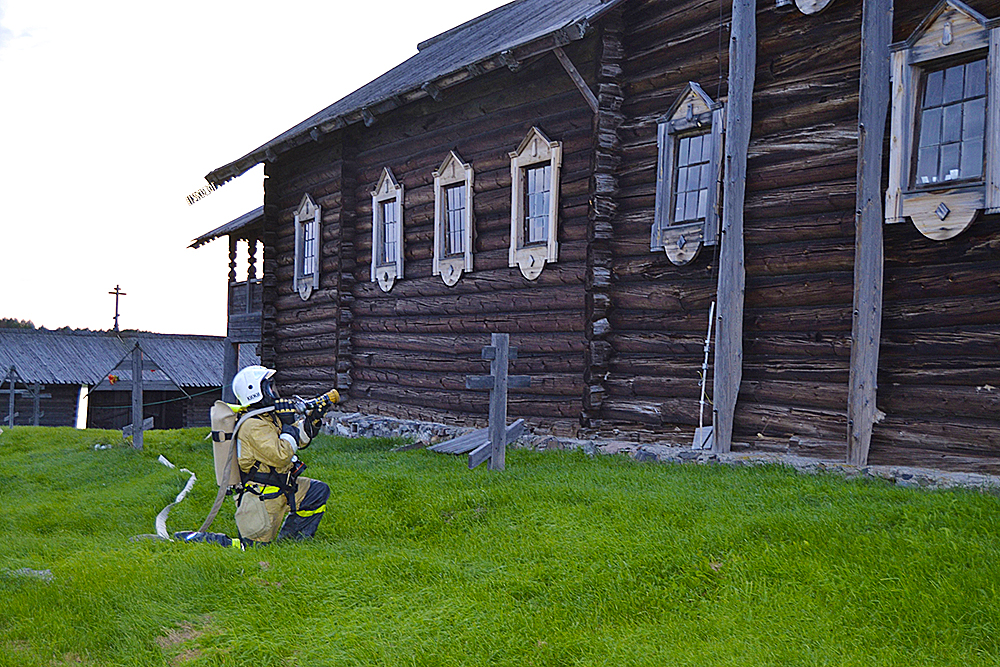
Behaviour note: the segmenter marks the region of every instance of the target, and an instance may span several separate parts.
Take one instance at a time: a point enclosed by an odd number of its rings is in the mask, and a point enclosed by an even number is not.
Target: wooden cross
[[[116,285],[114,291],[108,293],[116,296],[115,303],[114,327],[114,331],[119,331],[119,325],[118,321],[119,317],[119,297],[127,294],[121,291],[119,285]]]
[[[505,452],[507,443],[516,439],[523,430],[523,420],[508,428],[506,423],[507,411],[507,396],[508,388],[524,388],[530,386],[530,376],[508,375],[508,363],[517,358],[517,348],[509,347],[509,334],[491,334],[491,346],[483,347],[482,358],[491,361],[491,374],[484,376],[469,376],[466,380],[466,389],[477,390],[490,390],[488,441],[470,453],[469,464],[471,469],[488,458],[490,470],[503,470],[505,466]]]

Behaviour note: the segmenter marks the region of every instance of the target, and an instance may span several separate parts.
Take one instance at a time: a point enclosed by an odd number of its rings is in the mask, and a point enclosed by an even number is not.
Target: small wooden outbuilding
[[[209,425],[209,411],[213,402],[221,398],[222,370],[225,340],[219,337],[126,332],[8,329],[0,329],[0,401],[0,423],[9,424],[11,388],[13,392],[14,425],[67,426],[118,429],[131,423],[131,351],[138,342],[143,354],[144,418],[153,417],[154,428],[166,429]],[[251,349],[246,347],[240,366],[257,363]]]

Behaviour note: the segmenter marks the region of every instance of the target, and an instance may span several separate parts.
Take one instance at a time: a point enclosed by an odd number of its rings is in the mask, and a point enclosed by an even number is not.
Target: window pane
[[[698,191],[693,191],[686,194],[685,211],[685,220],[697,220],[698,200]]]
[[[445,229],[446,243],[445,250],[446,254],[460,254],[464,252],[465,226],[466,213],[465,208],[465,184],[461,184],[448,187],[444,190],[446,202],[445,221]]]
[[[943,107],[942,134],[941,143],[957,142],[961,140],[962,117],[962,107],[961,103]]]
[[[985,113],[986,98],[979,98],[979,99],[964,103],[963,123],[962,136],[963,141],[984,137]]]
[[[707,210],[708,192],[706,189],[701,189],[698,194],[698,200],[697,219],[703,219],[706,217]]]
[[[692,164],[700,161],[700,158],[702,150],[702,135],[698,135],[690,138],[691,143],[688,164]]]
[[[921,115],[921,121],[920,146],[928,146],[940,143],[942,109],[938,108],[924,110]]]
[[[688,176],[689,170],[687,167],[683,167],[678,170],[677,192],[682,193],[688,191],[687,183],[688,185]]]
[[[926,78],[925,87],[924,102],[923,107],[925,108],[941,106],[942,102],[943,78],[944,74],[943,71],[936,71],[928,74]]]
[[[551,165],[539,167],[526,168],[525,229],[525,236],[527,243],[546,242],[548,237],[549,209],[549,196],[551,173]]]
[[[684,195],[678,195],[676,199],[676,205],[674,214],[673,219],[674,222],[681,222],[684,218]]]
[[[690,138],[682,138],[679,142],[678,155],[677,162],[678,166],[682,166],[688,164],[688,159],[690,142]]]
[[[700,188],[706,188],[710,187],[711,183],[712,176],[711,171],[711,165],[707,163],[701,166],[701,173]]]
[[[983,174],[984,148],[984,143],[982,137],[968,142],[963,142],[962,149],[961,178],[981,178]]]
[[[986,95],[986,64],[985,60],[980,60],[966,64],[965,73],[965,89],[964,96],[966,99]]]
[[[956,180],[959,176],[959,148],[960,144],[949,144],[941,146],[941,155],[940,174],[942,180]]]
[[[962,99],[964,84],[964,64],[959,66],[951,67],[944,71],[944,92],[943,101],[945,104],[957,101]]]
[[[382,220],[383,224],[382,235],[383,246],[382,263],[388,264],[397,262],[397,240],[398,210],[395,201],[381,202],[382,212]]]
[[[917,171],[917,185],[925,185],[937,182],[938,166],[938,146],[933,145],[931,146],[919,149]]]

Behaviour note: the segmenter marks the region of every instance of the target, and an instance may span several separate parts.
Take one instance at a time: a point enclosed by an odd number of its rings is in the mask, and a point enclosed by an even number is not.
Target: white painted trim
[[[385,167],[375,188],[372,192],[372,234],[371,281],[378,283],[380,288],[386,292],[390,291],[396,280],[403,278],[404,238],[404,216],[403,199],[404,189],[402,184],[398,182],[389,168]],[[396,244],[397,250],[395,262],[390,264],[380,263],[379,259],[384,253],[384,239],[382,238],[383,222],[381,218],[381,203],[394,200],[397,206],[398,222],[396,229]]]
[[[509,153],[511,161],[512,196],[511,207],[511,231],[509,255],[509,267],[518,267],[527,279],[534,280],[539,276],[546,262],[558,261],[558,226],[560,179],[562,155],[562,142],[550,141],[539,128],[533,126],[516,151]],[[549,215],[546,244],[527,245],[524,236],[524,204],[525,186],[523,172],[524,168],[547,162],[551,168]]]
[[[473,268],[473,251],[475,222],[473,214],[473,196],[474,174],[472,165],[464,162],[455,151],[450,151],[438,170],[433,172],[435,205],[433,258],[432,275],[440,275],[445,283],[450,286],[456,284],[463,272],[471,272]],[[458,183],[465,183],[465,219],[464,250],[462,255],[446,255],[447,241],[447,206],[444,189]]]

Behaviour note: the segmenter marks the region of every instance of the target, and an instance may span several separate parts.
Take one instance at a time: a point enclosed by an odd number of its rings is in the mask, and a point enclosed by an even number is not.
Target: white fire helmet
[[[237,373],[233,380],[232,386],[234,394],[242,407],[247,407],[262,400],[267,393],[271,399],[275,397],[273,390],[268,386],[271,382],[264,382],[274,375],[277,371],[258,365],[253,365],[244,368]]]

